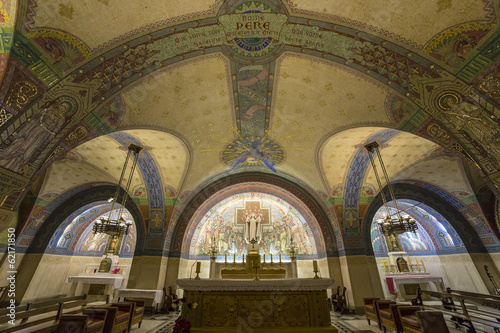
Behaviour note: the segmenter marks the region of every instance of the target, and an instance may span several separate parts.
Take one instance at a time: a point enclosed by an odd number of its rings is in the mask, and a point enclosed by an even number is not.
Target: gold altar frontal
[[[285,331],[290,332],[290,328],[298,328],[297,333],[307,327],[307,332],[322,328],[321,331],[337,332],[335,328],[331,327],[330,308],[326,290],[333,285],[333,279],[294,279],[253,281],[231,280],[197,280],[183,279],[177,281],[177,287],[184,290],[184,297],[188,303],[197,303],[198,306],[187,313],[187,317],[193,327],[193,332],[216,332],[218,328],[225,328],[224,331],[231,332],[231,328],[238,329],[251,329],[255,332],[278,332]]]

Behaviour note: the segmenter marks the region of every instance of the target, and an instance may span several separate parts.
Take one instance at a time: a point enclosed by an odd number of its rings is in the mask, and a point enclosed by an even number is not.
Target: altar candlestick
[[[408,262],[411,267],[411,261],[409,256],[407,255]]]
[[[316,260],[314,260],[313,263],[313,268],[315,272],[318,271],[318,265]]]
[[[423,261],[421,258],[421,262],[424,272],[426,272],[426,269]]]
[[[227,254],[225,254],[225,264],[227,264]]]
[[[386,262],[384,259],[382,262],[383,263],[385,272],[387,273],[387,269]]]
[[[282,260],[281,262],[281,252],[279,255],[279,262],[281,265]]]
[[[267,262],[265,261],[266,257],[265,259],[265,253],[263,256],[263,263]]]
[[[87,269],[87,265],[86,264],[84,272],[86,273]]]
[[[242,262],[245,263],[245,254],[242,254]]]
[[[233,263],[237,262],[236,261],[236,254],[233,254]]]
[[[418,258],[415,258],[416,263],[418,271],[419,270],[420,272],[420,266],[418,260]]]
[[[270,256],[271,264],[273,264],[273,256],[271,252]]]
[[[197,262],[196,271],[196,273],[200,273],[201,271],[201,262]]]

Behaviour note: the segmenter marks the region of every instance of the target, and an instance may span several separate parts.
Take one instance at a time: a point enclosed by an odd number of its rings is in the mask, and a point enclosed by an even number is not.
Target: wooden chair
[[[378,326],[379,324],[379,320],[378,315],[374,301],[377,301],[381,299],[379,298],[364,298],[364,305],[365,313],[367,320],[367,321],[370,326],[370,320],[374,321]]]
[[[131,302],[135,303],[135,306],[133,314],[130,320],[130,329],[134,325],[138,323],[138,328],[142,327],[141,326],[145,308],[145,300],[141,299],[125,298],[125,302]]]
[[[345,287],[343,287],[342,294],[338,295],[335,299],[332,299],[332,302],[334,310],[335,311],[339,312],[344,313],[347,311],[347,305],[346,301],[345,294],[347,288]]]

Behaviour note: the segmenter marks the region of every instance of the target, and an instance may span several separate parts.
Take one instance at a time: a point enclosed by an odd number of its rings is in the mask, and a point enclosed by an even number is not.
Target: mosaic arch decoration
[[[240,256],[247,253],[245,238],[245,212],[262,212],[264,217],[260,227],[261,240],[260,247],[262,254],[287,255],[291,236],[293,235],[294,242],[298,248],[298,255],[303,258],[315,257],[318,253],[315,240],[310,226],[300,212],[285,201],[273,195],[262,193],[241,193],[229,197],[219,202],[208,211],[196,227],[189,249],[189,255],[193,257],[207,256],[212,245],[216,246],[220,254],[235,255]]]
[[[78,210],[63,221],[52,237],[47,247],[46,253],[53,254],[80,256],[101,256],[104,252],[108,237],[107,235],[93,235],[93,224],[97,219],[109,217],[110,204],[106,201],[102,201],[85,206]],[[133,257],[137,236],[137,232],[134,220],[129,211],[126,208],[122,216],[125,220],[129,220],[133,222],[127,238],[122,244],[121,257]],[[111,212],[111,218],[116,218],[119,212],[119,208]]]
[[[411,232],[405,233],[399,236],[404,251],[410,254],[422,256],[429,255],[440,255],[466,253],[467,251],[459,235],[451,225],[441,214],[425,204],[412,200],[406,199],[398,200],[399,209],[403,211],[402,216],[414,218],[419,227],[416,234]],[[373,249],[375,256],[387,256],[388,251],[384,238],[377,225],[376,221],[384,218],[387,214],[384,206],[381,206],[373,218],[370,232]],[[396,214],[396,210],[392,201],[388,203],[390,214]]]
[[[260,231],[261,239],[260,244],[261,254],[288,255],[288,249],[292,234],[294,242],[298,248],[299,258],[315,258],[318,253],[315,239],[311,227],[301,213],[286,201],[271,194],[246,192],[230,196],[222,200],[210,208],[203,217],[196,225],[194,234],[189,247],[189,256],[193,258],[208,257],[211,246],[215,245],[220,255],[233,255],[240,256],[247,253],[245,238],[245,212],[260,212],[263,216]]]

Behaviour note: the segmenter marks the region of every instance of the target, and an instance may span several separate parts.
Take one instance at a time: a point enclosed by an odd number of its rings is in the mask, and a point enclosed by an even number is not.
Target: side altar
[[[249,328],[294,327],[327,327],[331,325],[329,300],[327,296],[327,289],[332,288],[334,283],[334,279],[296,279],[274,280],[207,280],[179,279],[176,288],[183,289],[186,302],[199,304],[195,309],[187,313],[187,318],[194,327],[245,327]]]

